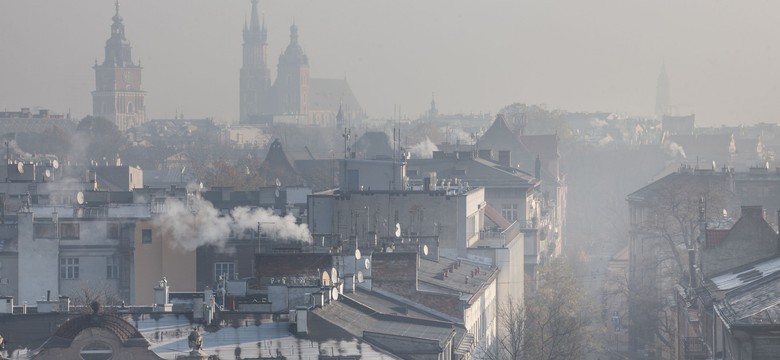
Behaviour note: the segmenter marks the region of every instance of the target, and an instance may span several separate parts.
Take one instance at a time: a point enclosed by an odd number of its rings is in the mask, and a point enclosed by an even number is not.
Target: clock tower
[[[93,104],[93,116],[102,117],[114,122],[120,131],[124,131],[130,128],[143,124],[145,120],[145,110],[144,99],[146,92],[141,90],[142,68],[139,64],[134,64],[131,57],[131,44],[125,37],[125,31],[122,18],[119,14],[119,1],[115,3],[116,11],[111,28],[111,37],[106,41],[105,50],[105,58],[102,64],[95,63],[96,85],[96,90],[92,92]]]

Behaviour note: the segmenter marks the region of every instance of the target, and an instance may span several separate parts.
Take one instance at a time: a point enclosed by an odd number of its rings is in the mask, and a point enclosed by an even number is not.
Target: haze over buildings
[[[647,115],[655,111],[655,84],[660,65],[665,62],[671,85],[671,107],[696,113],[700,123],[709,125],[775,121],[780,113],[780,106],[776,102],[780,72],[775,65],[780,51],[774,44],[779,25],[773,17],[780,5],[773,2],[734,3],[701,1],[657,1],[639,5],[607,0],[557,3],[529,2],[408,1],[371,3],[354,1],[307,2],[297,1],[261,1],[259,5],[267,20],[271,76],[276,72],[276,58],[289,42],[289,27],[294,19],[300,30],[302,45],[311,62],[312,77],[347,78],[369,116],[391,117],[396,103],[411,119],[427,110],[431,91],[436,91],[439,110],[446,112],[495,112],[498,108],[517,100],[571,110],[601,110]],[[128,1],[121,7],[135,59],[143,61],[148,118],[171,117],[178,111],[193,117],[213,116],[220,121],[237,121],[243,21],[250,16],[247,1],[214,2],[199,0],[150,1]],[[0,88],[0,109],[14,110],[22,106],[43,106],[79,118],[91,112],[90,92],[94,90],[93,60],[102,61],[104,43],[113,8],[111,1],[86,0],[75,3],[32,1],[5,1],[0,4],[0,12],[12,15],[0,24],[0,34],[7,56],[0,57],[4,80]]]

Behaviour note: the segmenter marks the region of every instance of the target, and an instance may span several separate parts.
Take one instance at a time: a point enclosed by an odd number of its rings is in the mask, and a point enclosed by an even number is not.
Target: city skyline
[[[564,10],[554,4],[497,2],[488,4],[436,1],[419,4],[413,2],[368,4],[345,0],[324,3],[303,1],[259,2],[268,24],[270,69],[274,78],[278,56],[287,43],[289,26],[295,21],[300,29],[300,41],[312,64],[312,76],[338,78],[346,76],[369,117],[392,117],[398,105],[405,116],[413,119],[426,111],[433,91],[441,113],[492,113],[513,102],[541,104],[570,111],[611,111],[632,115],[652,115],[655,102],[655,81],[664,63],[670,78],[672,110],[679,113],[696,112],[697,121],[705,125],[774,122],[780,115],[780,107],[773,100],[780,92],[780,72],[774,65],[780,51],[769,42],[780,26],[769,18],[780,5],[766,3],[749,6],[698,1],[679,4],[667,1],[632,6],[605,0],[592,1],[587,4],[568,3]],[[142,61],[149,118],[170,118],[181,112],[187,117],[212,117],[221,122],[238,122],[238,71],[241,65],[241,29],[251,7],[249,0],[215,4],[198,0],[157,2],[138,0],[121,4],[128,38],[134,46],[134,60]],[[9,110],[39,106],[80,118],[91,113],[90,94],[95,86],[91,67],[95,59],[100,60],[113,15],[113,1],[86,0],[75,4],[48,3],[40,1],[2,3],[0,11],[17,15],[0,25],[4,45],[13,51],[0,59],[0,67],[6,69],[0,92],[0,108]]]

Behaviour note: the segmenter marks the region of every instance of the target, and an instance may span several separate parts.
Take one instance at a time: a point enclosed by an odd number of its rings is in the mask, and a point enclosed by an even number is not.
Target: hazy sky
[[[512,102],[538,103],[571,111],[613,111],[625,114],[653,114],[655,103],[655,84],[661,65],[665,61],[671,84],[672,104],[682,113],[695,111],[699,125],[775,122],[780,118],[780,1],[672,0],[634,1],[616,0],[500,1],[448,0],[260,0],[269,30],[269,58],[274,78],[278,56],[289,40],[289,27],[294,19],[300,30],[300,42],[309,56],[312,77],[348,78],[354,92],[371,117],[392,117],[395,103],[412,119],[427,109],[433,91],[441,113],[494,112]],[[179,108],[190,118],[211,116],[220,121],[235,121],[238,115],[238,83],[241,60],[241,29],[250,9],[250,0],[123,0],[121,10],[134,58],[143,60],[147,110],[151,118],[173,117]],[[81,117],[91,112],[95,58],[101,61],[114,10],[113,0],[0,0],[0,111],[39,106]]]

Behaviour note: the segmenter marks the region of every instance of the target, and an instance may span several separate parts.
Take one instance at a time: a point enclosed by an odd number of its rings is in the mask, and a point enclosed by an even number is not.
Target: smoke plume
[[[426,136],[425,140],[421,141],[421,142],[410,147],[410,151],[412,155],[416,158],[432,158],[433,152],[438,150],[438,147]]]
[[[240,207],[233,209],[230,214],[222,215],[211,203],[196,196],[190,196],[186,203],[176,199],[168,199],[165,203],[165,211],[155,219],[155,225],[174,239],[176,245],[188,250],[195,250],[198,246],[211,245],[223,248],[231,234],[242,234],[246,231],[254,231],[259,230],[271,238],[277,240],[299,240],[311,242],[311,235],[306,224],[296,224],[295,216],[289,215],[282,217],[276,215],[270,210],[261,208],[255,209]]]

